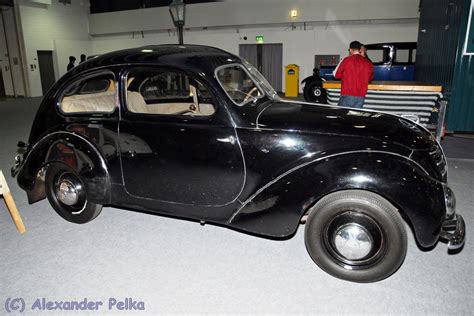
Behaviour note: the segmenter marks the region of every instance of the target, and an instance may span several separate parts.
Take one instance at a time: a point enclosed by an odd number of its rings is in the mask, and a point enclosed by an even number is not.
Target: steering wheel
[[[249,99],[253,97],[252,95],[256,90],[257,92],[257,87],[253,87],[248,93],[245,94],[248,95],[244,98],[243,103],[246,103]]]
[[[191,104],[189,108],[178,112],[173,113],[173,115],[181,115],[190,114],[188,113],[194,114],[196,113],[196,109],[197,109],[195,105],[193,104]]]
[[[185,110],[184,110],[177,112],[173,113],[173,115],[184,115],[190,113],[194,113],[194,111],[187,109]]]

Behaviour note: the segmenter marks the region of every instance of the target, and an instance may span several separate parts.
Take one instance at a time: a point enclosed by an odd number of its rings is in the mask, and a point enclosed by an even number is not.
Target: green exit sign
[[[257,36],[256,37],[256,42],[259,43],[264,43],[264,36],[260,35],[259,35]]]

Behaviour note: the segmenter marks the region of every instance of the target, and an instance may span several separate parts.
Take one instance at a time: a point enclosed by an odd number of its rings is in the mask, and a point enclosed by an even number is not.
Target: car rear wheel
[[[305,239],[306,247],[312,259],[318,266],[331,275],[345,280],[364,283],[369,282],[375,282],[386,278],[395,272],[402,264],[406,255],[407,247],[407,238],[403,220],[395,207],[385,199],[375,193],[359,190],[348,190],[333,193],[326,196],[316,203],[310,211],[305,228]]]
[[[46,172],[45,179],[46,193],[49,201],[54,210],[63,218],[71,222],[80,224],[88,222],[92,220],[100,214],[103,205],[90,202],[87,198],[84,185],[78,174],[70,167],[63,163],[52,163],[48,168]]]

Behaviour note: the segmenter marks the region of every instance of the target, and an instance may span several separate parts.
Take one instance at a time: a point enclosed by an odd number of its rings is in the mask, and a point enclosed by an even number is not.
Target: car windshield
[[[257,69],[257,68],[245,60],[244,59],[244,64],[247,69],[251,74],[255,80],[256,80],[260,87],[262,87],[267,95],[273,98],[278,97],[277,93],[271,85],[267,80]]]
[[[216,76],[219,82],[229,97],[233,100],[236,105],[241,106],[258,99],[262,97],[266,94],[272,98],[277,94],[268,82],[250,63],[244,61],[244,66],[237,64],[230,65],[219,68],[216,72]]]

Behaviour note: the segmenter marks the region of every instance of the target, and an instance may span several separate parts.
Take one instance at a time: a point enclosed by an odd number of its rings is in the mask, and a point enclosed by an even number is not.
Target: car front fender
[[[55,132],[45,136],[34,145],[27,153],[25,158],[22,163],[18,173],[17,180],[20,187],[27,191],[30,204],[45,198],[44,189],[38,181],[38,172],[53,162],[59,162],[67,164],[79,174],[86,188],[87,197],[90,201],[105,204],[110,202],[110,180],[106,162],[97,148],[91,141],[80,135],[69,132]]]
[[[358,189],[371,191],[380,195],[388,200],[397,207],[413,228],[418,243],[423,247],[429,247],[435,244],[438,239],[441,227],[446,212],[442,183],[432,178],[417,163],[406,157],[393,153],[366,150],[336,154],[319,158],[291,169],[261,188],[243,203],[241,207],[233,214],[227,223],[232,227],[260,235],[276,238],[287,238],[294,234],[302,217],[319,199],[328,194],[339,190]]]

